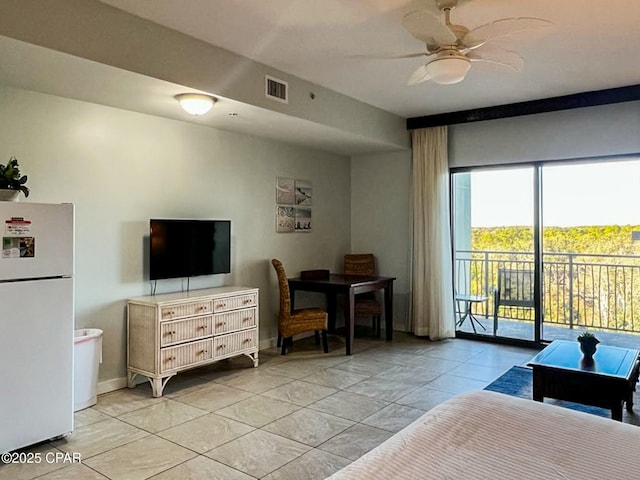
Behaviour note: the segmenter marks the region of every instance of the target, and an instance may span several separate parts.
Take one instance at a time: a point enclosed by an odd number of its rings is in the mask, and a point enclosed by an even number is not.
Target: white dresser
[[[258,335],[259,321],[258,306],[259,292],[257,288],[230,286],[133,298],[128,300],[127,329],[127,381],[129,389],[135,387],[136,375],[146,376],[151,383],[154,397],[160,397],[168,380],[179,372],[238,355],[247,355],[253,362],[254,367],[258,367],[258,356],[259,340]]]

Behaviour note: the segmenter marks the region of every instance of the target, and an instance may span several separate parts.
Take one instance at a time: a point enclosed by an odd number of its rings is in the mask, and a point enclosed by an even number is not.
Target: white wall
[[[93,327],[104,330],[104,360],[100,372],[101,382],[125,377],[125,307],[127,298],[150,294],[146,261],[148,226],[149,217],[223,218],[232,220],[232,274],[200,277],[191,280],[191,289],[222,285],[246,285],[260,288],[261,342],[276,335],[277,285],[269,260],[273,257],[281,258],[291,276],[306,268],[341,268],[341,258],[350,246],[350,162],[348,158],[262,139],[68,99],[8,88],[0,88],[0,164],[15,154],[32,190],[28,202],[73,202],[76,207],[76,324],[78,328]],[[275,234],[275,180],[278,175],[309,180],[313,183],[313,233]],[[180,281],[159,281],[158,293],[181,289]]]
[[[397,152],[357,156],[352,157],[351,188],[351,253],[373,253],[376,257],[379,275],[396,277],[394,284],[394,328],[406,331],[407,325],[409,283],[410,229],[410,194],[411,154],[409,150]]]

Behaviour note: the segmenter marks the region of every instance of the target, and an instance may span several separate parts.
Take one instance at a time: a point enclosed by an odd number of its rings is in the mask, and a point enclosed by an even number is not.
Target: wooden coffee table
[[[578,342],[555,340],[527,364],[533,368],[533,399],[540,402],[546,397],[579,403],[604,408],[611,410],[611,418],[622,421],[622,405],[626,402],[627,410],[632,411],[635,386],[638,380],[640,365],[638,358],[640,354],[638,350],[599,345],[591,363],[584,361]]]

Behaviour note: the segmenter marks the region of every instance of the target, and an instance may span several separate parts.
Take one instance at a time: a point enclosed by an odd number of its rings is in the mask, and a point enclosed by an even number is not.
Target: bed
[[[488,391],[477,391],[455,397],[439,405],[362,457],[328,478],[334,480],[389,480],[393,479],[504,480],[544,479],[609,480],[640,478],[640,427],[556,406]]]

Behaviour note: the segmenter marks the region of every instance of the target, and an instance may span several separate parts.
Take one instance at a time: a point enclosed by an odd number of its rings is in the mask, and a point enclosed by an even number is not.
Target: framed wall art
[[[311,218],[311,208],[305,207],[295,207],[295,232],[311,232],[311,225],[312,227]]]
[[[304,180],[295,180],[295,202],[296,206],[305,207],[311,207],[312,203],[312,187],[311,182]]]
[[[295,199],[295,182],[293,178],[281,177],[277,177],[276,186],[276,204],[281,205],[294,205]]]
[[[295,179],[288,177],[276,177],[276,233],[307,232],[312,232],[312,203],[313,191],[312,182],[307,180]]]
[[[294,232],[295,226],[295,208],[293,207],[277,205],[276,208],[276,232],[281,233]]]

